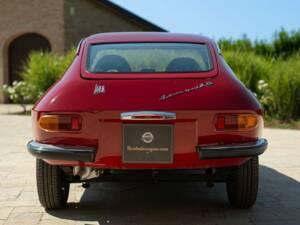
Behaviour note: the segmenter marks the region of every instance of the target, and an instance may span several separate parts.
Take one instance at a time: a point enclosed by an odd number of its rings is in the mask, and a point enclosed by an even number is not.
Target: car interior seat
[[[106,55],[102,57],[101,57],[97,63],[95,67],[94,71],[99,72],[122,72],[126,73],[127,72],[131,72],[131,70],[130,66],[126,60],[126,59],[118,55]]]
[[[193,59],[188,57],[179,57],[174,59],[167,65],[166,70],[166,72],[181,72],[196,71],[200,71],[201,69],[200,65]]]

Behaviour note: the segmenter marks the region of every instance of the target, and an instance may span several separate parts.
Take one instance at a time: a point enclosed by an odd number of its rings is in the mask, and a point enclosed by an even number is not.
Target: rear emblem
[[[93,95],[97,95],[100,94],[105,93],[105,86],[103,85],[97,85],[96,83],[94,90]]]
[[[146,132],[142,135],[141,139],[142,141],[148,144],[152,142],[154,139],[154,135],[150,132]]]
[[[201,89],[205,87],[208,87],[214,84],[213,82],[209,81],[205,82],[204,82],[197,85],[193,87],[178,91],[160,96],[160,101],[163,101],[175,96],[191,92],[195,91],[199,89]]]

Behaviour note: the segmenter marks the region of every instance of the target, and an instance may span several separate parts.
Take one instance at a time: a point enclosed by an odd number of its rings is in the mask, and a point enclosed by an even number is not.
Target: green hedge
[[[224,52],[224,57],[239,79],[250,89],[251,89],[258,98],[263,106],[267,115],[271,117],[286,121],[300,118],[300,55],[298,54],[292,56],[286,59],[282,58],[275,59],[269,58],[265,58],[250,51],[243,52],[235,51],[237,52],[230,51],[228,52]]]
[[[28,60],[21,74],[22,78],[29,84],[34,87],[34,91],[36,99],[42,95],[45,91],[61,77],[74,58],[75,50],[72,49],[69,53],[65,55],[61,55],[49,52],[32,52],[29,56]]]
[[[272,115],[278,118],[283,120],[298,119],[300,118],[300,56],[296,55],[286,60],[278,60],[273,63],[272,76],[269,81],[271,91],[273,96],[272,100],[273,108]]]
[[[218,41],[219,45],[223,51],[251,51],[259,55],[272,57],[277,58],[282,57],[287,58],[295,54],[300,51],[300,29],[298,30],[289,32],[282,28],[281,30],[275,32],[271,41],[260,40],[252,41],[245,35],[239,39],[221,39]]]
[[[239,50],[233,51],[231,50],[222,52],[225,59],[239,78],[248,88],[254,92],[264,108],[267,116],[286,121],[300,119],[300,54],[294,54],[288,58],[284,57],[274,58],[264,56],[248,50],[243,51]],[[52,53],[33,52],[30,56],[28,61],[21,75],[24,79],[25,83],[33,91],[30,93],[31,99],[37,100],[39,96],[45,92],[51,85],[59,79],[72,61],[76,51],[72,50],[67,55],[60,55]],[[16,90],[10,90],[14,95],[19,92]],[[21,98],[14,99],[24,99],[22,95]],[[17,88],[21,85],[15,85]],[[9,87],[4,87],[8,90]]]
[[[259,95],[258,82],[261,80],[268,80],[270,72],[272,65],[271,61],[264,58],[264,57],[254,54],[256,53],[250,52],[233,51],[223,52],[224,57],[226,61],[234,71],[237,75],[240,80],[250,89],[255,93]]]

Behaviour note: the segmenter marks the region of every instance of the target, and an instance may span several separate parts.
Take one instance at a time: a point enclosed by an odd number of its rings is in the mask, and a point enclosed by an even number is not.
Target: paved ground
[[[135,183],[131,184],[96,184],[86,191],[80,185],[72,185],[68,208],[60,211],[44,211],[38,203],[35,182],[35,163],[33,158],[26,152],[25,145],[31,136],[31,122],[29,116],[7,115],[0,115],[0,166],[0,225],[5,224],[102,224],[123,225],[132,224],[141,225],[152,224],[167,225],[226,224],[230,225],[259,224],[264,224],[300,225],[300,131],[268,129],[265,130],[265,136],[269,139],[270,145],[268,152],[261,157],[260,178],[260,189],[257,204],[250,210],[240,210],[232,209],[228,206],[225,191],[225,186],[221,184],[217,185],[212,189],[207,189],[202,183],[176,184],[172,183],[156,184]]]

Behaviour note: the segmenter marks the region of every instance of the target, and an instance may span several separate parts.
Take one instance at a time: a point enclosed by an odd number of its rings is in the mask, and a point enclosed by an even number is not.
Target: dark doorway
[[[44,37],[40,35],[33,33],[29,33],[18,37],[12,41],[9,47],[8,53],[9,57],[9,84],[13,84],[11,83],[16,80],[21,80],[20,73],[27,59],[30,52],[35,51],[49,51],[51,50],[51,46],[48,40]]]

